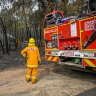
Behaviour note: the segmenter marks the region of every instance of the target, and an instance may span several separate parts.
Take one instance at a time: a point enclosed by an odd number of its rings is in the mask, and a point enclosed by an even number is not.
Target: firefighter
[[[35,42],[34,38],[30,38],[29,41],[28,46],[21,51],[22,56],[26,58],[28,58],[27,61],[27,68],[26,81],[29,82],[31,78],[32,75],[32,84],[36,83],[37,81],[38,65],[38,63],[41,62],[39,51],[37,47],[35,46]]]

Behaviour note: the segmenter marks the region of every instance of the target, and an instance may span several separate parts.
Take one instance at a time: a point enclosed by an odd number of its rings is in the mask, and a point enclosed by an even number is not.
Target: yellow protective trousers
[[[32,81],[37,80],[38,68],[38,67],[34,68],[27,68],[26,80],[29,81],[31,78],[32,76]]]

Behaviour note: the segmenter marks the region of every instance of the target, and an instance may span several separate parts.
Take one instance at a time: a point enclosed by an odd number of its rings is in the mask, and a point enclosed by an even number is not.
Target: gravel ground
[[[55,65],[52,63],[46,62],[44,59],[41,65],[40,63],[39,69],[38,80],[39,81],[35,84],[30,83],[32,82],[27,83],[25,80],[26,68],[25,61],[20,55],[18,52],[12,52],[10,56],[6,55],[5,56],[1,56],[0,61],[0,96],[96,96],[95,94],[96,92],[96,74],[94,74],[83,72],[73,70],[69,69],[69,67],[62,65]]]

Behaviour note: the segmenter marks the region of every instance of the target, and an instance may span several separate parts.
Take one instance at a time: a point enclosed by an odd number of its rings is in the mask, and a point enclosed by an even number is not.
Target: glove
[[[21,55],[24,57],[25,59],[27,56],[25,53]]]
[[[42,59],[38,58],[38,61],[41,62],[41,60]]]

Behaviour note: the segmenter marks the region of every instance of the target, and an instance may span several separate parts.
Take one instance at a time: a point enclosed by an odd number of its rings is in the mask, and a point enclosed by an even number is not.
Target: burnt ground
[[[11,51],[9,55],[7,54],[3,54],[5,55],[1,54],[0,57],[0,70],[2,71],[3,69],[3,71],[8,69],[9,68],[15,68],[13,67],[17,68],[16,67],[24,66],[25,64],[25,60],[21,57],[20,52],[21,51],[17,52],[19,51],[12,51],[12,53]],[[22,61],[23,61],[23,62],[22,63]]]
[[[43,55],[42,58],[42,62],[39,67],[38,82],[35,84],[30,83],[32,82],[27,83],[25,80],[26,68],[26,60],[20,55],[20,51],[14,52],[16,51],[12,51],[11,53],[10,51],[10,55],[0,55],[0,96],[96,96],[96,74],[95,74],[84,72],[79,71],[75,70],[71,70],[70,67],[62,65],[59,65],[45,61]]]

